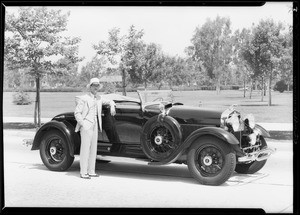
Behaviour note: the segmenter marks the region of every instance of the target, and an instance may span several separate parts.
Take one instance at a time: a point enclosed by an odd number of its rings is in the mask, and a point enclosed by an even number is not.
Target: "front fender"
[[[39,149],[41,141],[45,133],[51,129],[54,129],[58,130],[62,132],[66,138],[70,151],[70,156],[74,157],[74,152],[78,150],[80,146],[80,140],[79,136],[75,131],[75,129],[69,122],[65,121],[60,121],[52,120],[52,121],[45,123],[37,132],[34,138],[31,150],[35,150]]]
[[[178,159],[184,151],[187,148],[197,139],[202,136],[207,135],[215,136],[216,137],[230,144],[234,145],[238,145],[240,143],[239,142],[233,134],[221,128],[215,127],[204,127],[206,128],[201,128],[196,130],[190,134],[184,142],[169,156],[165,160],[158,162],[151,162],[148,164],[153,165],[163,165],[171,163]]]
[[[201,128],[196,130],[189,135],[186,139],[183,144],[187,147],[184,148],[187,148],[197,139],[202,136],[206,135],[210,135],[222,140],[232,145],[238,145],[239,143],[238,139],[231,133],[227,131],[222,128],[216,127],[204,127],[206,128]]]
[[[259,130],[262,136],[266,137],[270,137],[270,135],[268,131],[266,130],[261,126],[257,124],[255,125],[255,129]]]

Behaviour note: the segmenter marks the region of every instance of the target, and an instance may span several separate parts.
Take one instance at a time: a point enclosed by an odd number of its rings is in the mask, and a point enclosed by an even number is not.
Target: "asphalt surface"
[[[21,130],[9,129],[4,129],[4,187],[5,207],[55,207],[120,208],[166,208],[261,208],[267,213],[293,213],[293,142],[289,140],[279,140],[267,139],[268,145],[277,149],[276,153],[271,156],[263,169],[256,174],[246,175],[234,173],[228,181],[220,186],[207,186],[199,184],[190,175],[187,166],[175,164],[163,166],[149,166],[147,163],[126,158],[110,158],[98,156],[98,159],[112,160],[110,163],[97,162],[96,171],[101,177],[88,180],[79,178],[79,157],[77,157],[69,170],[64,172],[54,172],[47,169],[43,164],[39,155],[39,151],[31,151],[29,146],[23,145],[23,140],[32,139],[36,129],[25,129]]]

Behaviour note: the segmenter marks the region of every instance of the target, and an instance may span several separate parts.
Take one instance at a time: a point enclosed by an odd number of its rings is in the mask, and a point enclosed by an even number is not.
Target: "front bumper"
[[[276,152],[276,148],[272,148],[268,147],[263,149],[262,150],[247,154],[246,156],[240,157],[238,158],[238,162],[245,162],[262,161],[268,159],[270,155],[275,153]]]

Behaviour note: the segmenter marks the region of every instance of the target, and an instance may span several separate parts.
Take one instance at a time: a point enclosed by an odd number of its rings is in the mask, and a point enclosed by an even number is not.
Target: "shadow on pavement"
[[[197,185],[204,186],[197,182],[190,174],[186,165],[160,166],[150,166],[146,164],[139,164],[129,163],[115,162],[107,163],[97,162],[100,160],[97,160],[96,167],[96,171],[100,176],[107,176],[121,178],[139,179],[144,180],[161,181],[178,182]],[[221,187],[232,186],[242,186],[258,180],[262,178],[269,176],[263,173],[247,174],[239,174],[234,172],[232,176],[224,184],[220,185]],[[79,160],[73,162],[71,167],[66,171],[60,173],[69,176],[80,178],[80,173]],[[44,171],[50,171],[42,164],[33,164],[31,169],[36,169]]]

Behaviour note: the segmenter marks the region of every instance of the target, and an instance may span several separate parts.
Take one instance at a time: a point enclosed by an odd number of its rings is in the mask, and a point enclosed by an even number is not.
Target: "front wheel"
[[[214,137],[204,137],[199,139],[191,145],[188,154],[187,162],[189,170],[194,178],[202,184],[209,185],[218,185],[222,184],[228,180],[234,171],[236,164],[236,156],[231,146],[221,140]]]
[[[49,169],[53,171],[64,171],[68,169],[72,164],[74,160],[74,157],[70,156],[70,150],[65,137],[64,136],[60,131],[56,130],[50,130],[44,136],[40,146],[40,155],[43,162],[45,166]]]

